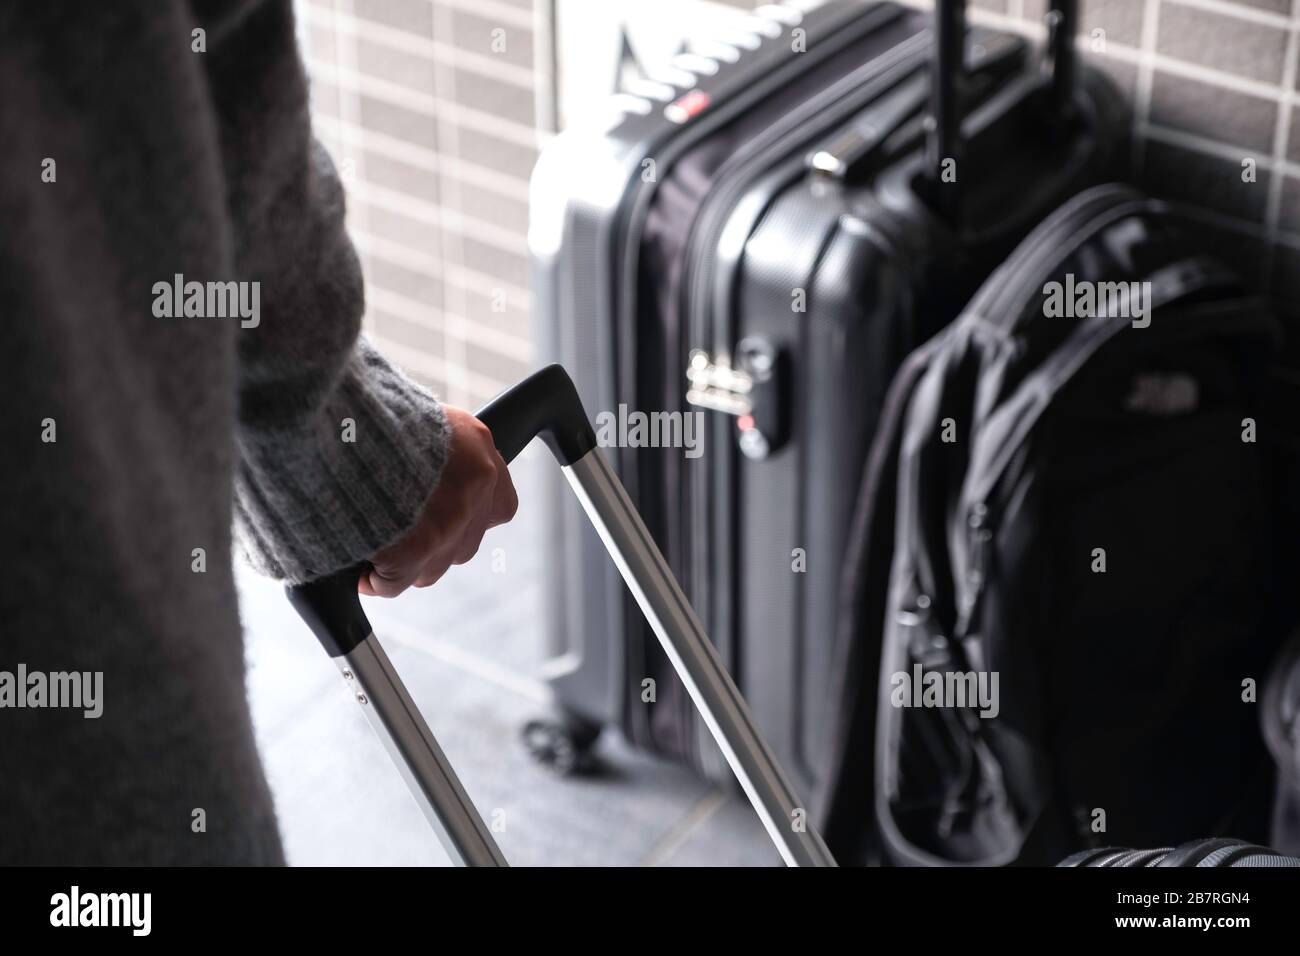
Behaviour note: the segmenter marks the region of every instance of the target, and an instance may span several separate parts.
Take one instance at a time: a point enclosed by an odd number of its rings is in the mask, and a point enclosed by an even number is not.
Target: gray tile
[[[453,151],[453,157],[470,163],[512,176],[523,182],[527,182],[537,158],[537,148],[531,145],[523,145],[512,140],[507,140],[463,126],[456,126],[455,131],[455,145],[448,148]]]
[[[1278,107],[1276,102],[1240,93],[1209,84],[1157,71],[1153,77],[1151,112],[1152,122],[1243,147],[1243,154],[1272,154]]]
[[[433,8],[430,0],[352,0],[353,10],[357,16],[404,30],[422,37],[429,38],[433,37]]]
[[[531,127],[535,118],[535,94],[533,89],[508,81],[494,79],[479,72],[456,68],[454,72],[454,98],[457,104],[487,113],[499,118]]]
[[[464,266],[487,275],[494,276],[505,282],[521,287],[527,287],[531,280],[531,268],[527,256],[523,251],[511,252],[493,244],[485,243],[468,235],[460,235],[460,242]]]
[[[1095,55],[1088,57],[1087,62],[1099,70],[1110,78],[1125,101],[1132,104],[1137,82],[1138,70],[1135,64],[1114,57],[1102,55]]]
[[[1275,83],[1280,81],[1286,45],[1286,32],[1279,28],[1180,4],[1163,2],[1161,6],[1157,44],[1158,53],[1262,82]]]
[[[1293,107],[1291,113],[1287,143],[1287,158],[1294,163],[1300,163],[1300,107]]]
[[[454,178],[454,168],[451,175],[443,174],[449,191],[454,190],[459,196],[458,209],[466,215],[503,228],[515,230],[520,236],[526,236],[528,224],[528,202],[524,199],[505,195],[492,189],[479,186],[471,182]]]
[[[333,64],[337,62],[338,40],[336,31],[312,22],[307,29],[307,48],[313,61],[322,63]]]
[[[431,96],[436,92],[436,66],[431,57],[402,50],[389,45],[359,38],[355,45],[357,68],[362,74],[397,84],[424,95]]]
[[[363,154],[363,171],[367,181],[425,202],[438,204],[442,202],[442,191],[439,187],[438,174],[434,170],[400,160],[373,150],[365,150]]]
[[[722,865],[718,859],[719,847],[726,847],[728,857],[725,865],[752,867],[782,865],[782,860],[751,807],[741,798],[733,795],[725,800],[657,862],[662,866],[707,867]]]
[[[1078,36],[1091,36],[1094,30],[1102,30],[1106,41],[1135,47],[1140,45],[1142,21],[1142,0],[1082,0],[1077,31]],[[1046,16],[1049,6],[1047,0],[1023,0],[1021,17],[1028,22],[1041,23]]]
[[[1289,14],[1292,6],[1291,0],[1225,0],[1229,3],[1282,14]]]
[[[367,224],[367,229],[372,235],[407,245],[412,249],[427,254],[436,254],[442,245],[440,228],[436,225],[384,208],[354,200],[349,205]]]
[[[586,777],[561,779],[532,761],[519,741],[520,726],[538,711],[536,704],[463,673],[455,673],[409,648],[395,645],[388,651],[483,816],[504,819],[505,829],[496,835],[505,853],[516,865],[634,865],[668,834],[707,787],[683,769],[636,754],[611,737],[601,741],[602,772]]]
[[[530,335],[533,330],[529,309],[523,303],[517,303],[511,298],[496,300],[493,290],[462,290],[461,312],[476,327],[481,327],[523,337]],[[501,301],[504,306],[504,311],[497,311],[494,307],[496,301]]]
[[[336,85],[313,76],[309,84],[310,105],[312,113],[331,118],[337,118],[341,115],[340,106],[340,91]]]
[[[367,149],[363,155],[362,169],[367,182],[431,203],[440,203],[439,173]]]
[[[1023,18],[1029,21],[1041,21],[1046,15],[1048,9],[1048,4],[1047,0],[1024,0],[1022,7],[1022,14]]]
[[[367,309],[367,316],[373,323],[374,334],[385,341],[417,351],[431,358],[442,359],[446,357],[446,341],[444,332],[440,329],[416,322],[404,316],[395,315],[373,306]]]
[[[437,121],[433,116],[417,111],[368,95],[363,94],[358,97],[358,109],[361,126],[431,150],[437,150]]]
[[[1158,142],[1149,142],[1146,146],[1146,157],[1142,172],[1142,179],[1145,186],[1156,194],[1200,205],[1239,219],[1259,222],[1263,219],[1266,203],[1269,173],[1262,169],[1257,169],[1257,182],[1247,183],[1242,181],[1242,168],[1239,163],[1190,151]]]
[[[478,373],[493,379],[503,387],[525,376],[532,369],[532,363],[497,351],[486,344],[481,345],[470,342],[466,348],[466,364]]]
[[[387,289],[411,299],[434,304],[442,301],[442,283],[436,275],[400,264],[373,254],[367,254],[363,260],[367,285]]]
[[[449,11],[451,33],[450,42],[461,50],[501,58],[505,62],[520,66],[531,67],[533,63],[533,34],[531,30],[508,23],[497,22],[489,15],[479,15],[456,7]],[[504,51],[500,48],[504,42]],[[497,30],[504,31],[498,35]]]
[[[1080,8],[1078,30],[1081,35],[1093,36],[1093,30],[1103,30],[1107,44],[1113,42],[1135,47],[1140,46],[1144,4],[1133,0],[1083,0]]]

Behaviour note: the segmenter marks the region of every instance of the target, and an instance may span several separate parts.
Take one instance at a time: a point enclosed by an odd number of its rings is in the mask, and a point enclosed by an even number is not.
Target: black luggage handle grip
[[[571,378],[561,365],[550,364],[502,392],[479,410],[475,416],[489,428],[498,451],[507,463],[511,462],[535,436],[543,439],[562,466],[572,465],[597,446],[596,437]]]
[[[508,464],[537,436],[544,441],[562,466],[572,465],[597,446],[596,437],[571,378],[561,365],[551,364],[497,395],[476,413],[476,417],[487,426],[499,453]],[[372,628],[362,608],[357,590],[358,579],[371,567],[367,561],[312,581],[285,586],[288,600],[332,657],[344,656],[371,635]]]

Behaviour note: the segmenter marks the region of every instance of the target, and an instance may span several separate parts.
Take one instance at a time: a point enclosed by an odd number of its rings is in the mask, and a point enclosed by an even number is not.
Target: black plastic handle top
[[[536,372],[498,395],[475,414],[491,430],[497,450],[507,462],[512,461],[534,437],[542,438],[562,466],[572,465],[597,446],[596,437],[571,378],[561,365],[552,364]]]
[[[489,428],[498,451],[507,462],[512,461],[534,437],[542,437],[561,465],[572,465],[597,446],[596,437],[570,376],[559,364],[549,365],[498,395],[476,413],[478,418]],[[358,580],[370,567],[365,562],[309,582],[285,586],[288,600],[333,658],[347,654],[371,634],[372,628],[362,608],[357,591]]]

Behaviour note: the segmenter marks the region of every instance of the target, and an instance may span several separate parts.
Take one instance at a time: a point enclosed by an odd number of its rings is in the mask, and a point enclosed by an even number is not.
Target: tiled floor
[[[454,570],[436,586],[389,601],[370,601],[366,607],[375,629],[481,813],[502,828],[495,835],[513,865],[775,865],[779,860],[747,805],[673,765],[636,754],[609,732],[601,742],[602,772],[592,777],[561,779],[530,761],[518,738],[524,720],[544,711],[545,691],[534,675],[540,656],[538,567],[544,558],[539,546],[538,468],[547,466],[534,447],[513,466],[521,500],[520,515],[512,525],[491,531],[476,561]],[[250,666],[249,692],[263,757],[276,801],[288,859],[295,865],[446,865],[447,860],[329,659],[287,605],[278,586],[245,571],[239,579]]]

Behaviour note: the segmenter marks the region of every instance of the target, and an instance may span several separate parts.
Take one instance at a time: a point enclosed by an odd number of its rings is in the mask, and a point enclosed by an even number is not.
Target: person
[[[6,549],[0,595],[0,709],[0,864],[275,864],[283,861],[274,812],[252,734],[232,561],[237,550],[271,576],[297,583],[370,559],[374,569],[357,583],[361,593],[389,597],[430,583],[474,554],[487,528],[510,519],[518,503],[508,472],[485,426],[411,382],[359,335],[364,296],[358,262],[344,229],[343,195],[329,159],[313,140],[290,0],[122,0],[99,4],[48,1],[0,6],[0,351],[6,362],[4,410],[0,417],[0,540]],[[103,679],[99,712],[65,705],[69,676]]]

